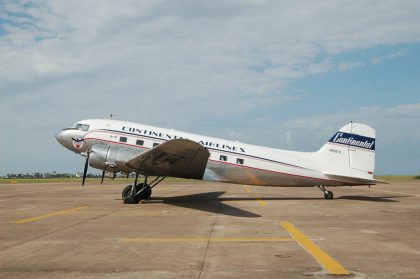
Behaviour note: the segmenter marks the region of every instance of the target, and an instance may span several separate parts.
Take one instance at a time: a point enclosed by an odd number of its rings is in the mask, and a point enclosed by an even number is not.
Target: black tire
[[[334,197],[333,192],[329,191],[328,191],[325,193],[324,194],[324,198],[328,200],[334,199],[332,198]]]
[[[132,185],[129,185],[125,187],[122,192],[122,198],[125,204],[138,204],[140,201],[140,197],[139,195],[133,196],[131,195]],[[136,191],[138,191],[138,187],[136,187]]]
[[[151,195],[152,191],[151,187],[149,185],[142,183],[141,183],[137,185],[137,191],[140,191],[142,188],[143,190],[141,192],[139,195],[141,200],[149,199]],[[143,189],[145,187],[146,189]]]
[[[131,191],[132,185],[129,185],[125,187],[122,191],[122,198],[124,199],[126,197],[130,195]]]
[[[152,190],[149,185],[144,186],[147,188],[143,190],[140,195],[141,195],[141,199],[150,199],[151,193],[152,195]]]
[[[138,196],[134,196],[130,195],[130,196],[124,198],[124,204],[138,204],[140,201],[140,197]]]

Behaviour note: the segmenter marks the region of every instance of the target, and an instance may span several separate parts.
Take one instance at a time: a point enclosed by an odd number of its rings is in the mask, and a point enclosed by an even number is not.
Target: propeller
[[[87,174],[88,167],[89,163],[89,160],[90,152],[87,152],[86,160],[84,168],[83,178],[82,182],[82,186],[84,186]]]
[[[101,183],[102,185],[104,180],[105,174],[105,168],[102,173],[101,179]]]

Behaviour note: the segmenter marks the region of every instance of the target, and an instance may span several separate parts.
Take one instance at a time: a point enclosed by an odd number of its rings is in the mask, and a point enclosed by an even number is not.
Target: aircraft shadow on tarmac
[[[217,192],[213,192],[203,193],[188,195],[169,197],[152,197],[145,203],[157,203],[161,202],[163,203],[181,207],[193,209],[226,215],[230,216],[250,218],[257,218],[262,216],[239,208],[228,205],[222,202],[225,200],[236,200],[234,199],[225,199],[219,197],[226,193],[222,191]],[[254,198],[244,199],[245,200],[255,200]]]
[[[378,197],[368,196],[350,195],[346,196],[342,196],[337,198],[338,199],[355,200],[360,201],[381,202],[399,202],[398,200],[392,199],[394,198],[398,198],[409,197],[411,196],[382,196]]]
[[[220,191],[215,192],[201,193],[188,195],[169,197],[150,197],[152,198],[145,203],[163,203],[175,206],[193,209],[225,215],[238,217],[253,218],[261,217],[262,216],[230,205],[223,202],[234,201],[255,201],[255,197],[223,197],[221,196],[227,192]],[[351,200],[377,202],[400,202],[392,198],[400,198],[404,196],[378,196],[374,197],[370,196],[363,196],[351,195],[347,196],[342,196],[335,199]],[[259,197],[260,200],[267,201],[272,200],[276,201],[289,200],[324,200],[324,197],[316,198],[294,197]]]

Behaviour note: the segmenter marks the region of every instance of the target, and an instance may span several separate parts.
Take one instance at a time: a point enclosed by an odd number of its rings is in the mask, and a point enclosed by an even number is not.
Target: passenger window
[[[244,159],[240,158],[237,158],[236,163],[239,164],[243,165],[244,163]]]
[[[127,142],[127,137],[120,137],[119,141],[125,143]]]
[[[144,145],[144,141],[142,140],[137,140],[136,143],[136,145],[143,146]]]
[[[227,156],[224,155],[220,155],[220,156],[219,160],[222,161],[227,161]]]
[[[159,143],[153,143],[153,147],[155,147],[159,145]]]

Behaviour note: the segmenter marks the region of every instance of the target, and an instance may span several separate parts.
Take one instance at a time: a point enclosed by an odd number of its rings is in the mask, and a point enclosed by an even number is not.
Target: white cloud
[[[254,110],[273,107],[301,98],[292,90],[287,90],[291,81],[310,75],[317,75],[338,69],[343,70],[359,67],[364,63],[378,63],[404,54],[395,53],[366,62],[346,62],[336,65],[332,57],[338,54],[377,46],[420,42],[419,18],[420,4],[416,1],[195,1],[51,1],[32,1],[6,2],[0,8],[1,25],[0,38],[0,110],[5,115],[11,115],[13,120],[0,119],[0,125],[8,127],[17,134],[24,133],[17,123],[27,123],[27,129],[49,126],[55,129],[81,118],[98,117],[113,113],[127,119],[153,121],[176,118],[187,123],[196,119],[205,119],[211,116],[226,117],[242,115]],[[47,141],[47,135],[39,135],[39,141]],[[14,157],[8,152],[8,159]]]
[[[403,50],[399,50],[399,51],[394,52],[387,55],[375,57],[372,57],[370,60],[370,62],[374,64],[378,64],[384,62],[384,61],[394,59],[399,58],[405,55],[406,55],[407,52]]]
[[[366,63],[364,62],[351,62],[348,61],[344,62],[340,62],[338,66],[338,70],[340,71],[351,70],[356,68],[360,68],[366,66]]]
[[[412,127],[420,126],[420,103],[416,103],[414,104],[399,105],[392,107],[364,107],[356,109],[333,113],[329,113],[323,114],[313,117],[295,119],[286,123],[285,127],[301,130],[306,130],[311,131],[316,130],[333,132],[351,121],[365,123],[374,127],[378,130],[379,134],[383,133],[381,137],[386,137],[383,139],[389,143],[402,139],[401,137],[402,131],[412,131],[404,136],[405,139],[418,140],[420,145],[420,129],[412,129]]]
[[[420,126],[420,103],[400,105],[392,107],[365,107],[353,110],[344,111],[339,113],[328,113],[316,116],[301,118],[288,121],[281,129],[286,130],[291,128],[291,134],[294,140],[292,145],[289,145],[292,149],[312,151],[316,150],[321,146],[340,128],[351,121],[364,123],[374,127],[377,131],[377,141],[378,171],[385,174],[385,170],[392,170],[393,173],[416,173],[420,171],[420,166],[418,163],[418,157],[420,154],[420,129],[416,129]]]
[[[252,1],[207,2],[185,1],[175,4],[170,1],[125,1],[116,3],[112,1],[46,1],[24,7],[11,3],[5,5],[6,16],[13,24],[4,23],[3,27],[8,33],[1,38],[1,65],[11,65],[0,70],[0,83],[32,81],[47,77],[66,77],[76,74],[81,75],[91,73],[104,75],[103,79],[109,80],[109,75],[116,79],[130,75],[147,79],[150,87],[158,87],[160,82],[185,84],[187,89],[191,87],[201,94],[209,97],[217,93],[214,88],[225,88],[237,96],[257,91],[261,94],[268,94],[274,91],[279,95],[283,94],[283,86],[288,80],[325,72],[333,68],[328,60],[321,62],[314,61],[321,53],[334,54],[350,50],[378,45],[419,41],[420,35],[417,20],[419,5],[414,1],[399,2],[331,1],[314,2]],[[361,65],[344,63],[339,66],[341,70]],[[15,17],[10,12],[27,14],[28,17]],[[372,59],[373,64],[388,58],[379,57]],[[112,73],[112,69],[118,69],[120,73]],[[191,94],[182,87],[183,94]],[[133,89],[137,84],[127,84]]]

